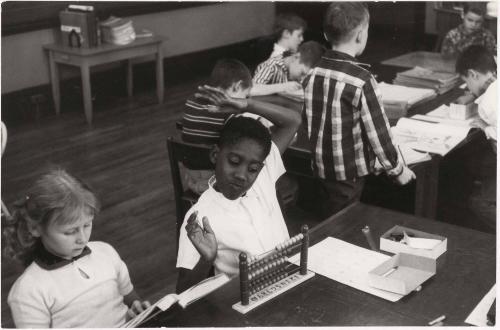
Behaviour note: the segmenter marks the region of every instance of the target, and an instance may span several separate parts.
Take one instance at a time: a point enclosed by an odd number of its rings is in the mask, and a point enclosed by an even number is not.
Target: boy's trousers
[[[353,203],[360,200],[365,182],[365,178],[363,177],[345,180],[340,181],[336,180],[332,180],[318,179],[326,196],[322,201],[321,209],[322,217],[326,219],[328,217],[338,212]]]

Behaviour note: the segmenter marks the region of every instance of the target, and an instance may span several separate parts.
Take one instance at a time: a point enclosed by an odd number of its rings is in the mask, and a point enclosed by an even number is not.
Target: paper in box
[[[380,237],[380,250],[381,250],[397,254],[398,253],[405,253],[427,257],[436,259],[447,250],[447,238],[442,236],[436,235],[413,229],[402,226],[396,225]],[[403,235],[403,232],[412,237],[421,238],[433,239],[441,241],[440,243],[430,250],[429,249],[413,248],[400,241],[391,240],[391,234],[398,235]]]
[[[404,295],[408,294],[434,275],[436,272],[436,260],[434,259],[405,253],[401,253],[394,256],[390,259],[384,262],[369,272],[369,276],[368,280],[370,285],[376,288]]]

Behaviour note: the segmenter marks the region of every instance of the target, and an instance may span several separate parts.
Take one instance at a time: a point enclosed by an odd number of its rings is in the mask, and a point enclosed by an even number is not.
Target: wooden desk
[[[73,48],[57,44],[44,45],[43,48],[48,51],[51,82],[53,98],[55,104],[56,114],[60,115],[60,91],[59,70],[57,64],[65,64],[79,67],[81,72],[85,115],[88,123],[92,124],[92,106],[90,76],[90,67],[116,61],[127,60],[127,91],[129,96],[132,96],[133,88],[133,79],[131,59],[138,57],[150,55],[155,55],[156,63],[156,73],[157,93],[159,104],[163,103],[164,93],[163,65],[162,46],[163,38],[157,36],[149,38],[140,38],[127,45],[121,45],[103,44],[94,48]]]
[[[464,320],[495,282],[496,250],[496,239],[493,235],[380,208],[356,203],[311,229],[310,236],[312,245],[329,236],[338,238],[353,244],[369,248],[361,229],[368,223],[376,238],[396,224],[448,237],[448,251],[438,259],[437,275],[424,283],[421,291],[412,293],[398,302],[393,303],[347,286],[317,274],[311,279],[244,315],[233,310],[231,305],[239,301],[239,280],[235,279],[213,293],[189,306],[184,311],[179,307],[175,307],[143,325],[147,327],[220,327],[263,326],[423,326],[440,315],[446,315],[445,325],[453,326],[465,325]]]
[[[440,53],[432,52],[420,51],[416,51],[392,58],[381,62],[384,65],[395,66],[407,68],[412,68],[418,66],[426,68],[437,71],[444,72],[455,73],[455,59],[447,59],[442,57]]]

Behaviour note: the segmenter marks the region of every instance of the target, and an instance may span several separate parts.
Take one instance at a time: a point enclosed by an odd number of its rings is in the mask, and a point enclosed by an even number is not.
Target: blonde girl
[[[110,328],[122,326],[130,318],[149,306],[148,302],[142,302],[134,291],[126,266],[117,253],[109,244],[102,242],[89,242],[93,221],[99,209],[98,201],[89,187],[63,170],[57,169],[42,175],[34,184],[23,198],[16,203],[12,220],[3,226],[4,254],[25,263],[27,267],[21,276],[15,282],[8,295],[8,301],[16,327],[21,328]]]

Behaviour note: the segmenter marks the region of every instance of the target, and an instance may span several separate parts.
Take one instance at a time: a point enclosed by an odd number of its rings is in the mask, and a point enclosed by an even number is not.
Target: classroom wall
[[[136,29],[147,28],[158,34],[168,38],[164,44],[164,57],[168,57],[190,53],[244,41],[266,35],[271,32],[275,13],[275,5],[271,2],[240,2],[236,3],[223,3],[136,16],[132,16]],[[58,36],[58,32],[56,28],[35,31],[2,37],[1,43],[2,49],[1,60],[2,94],[50,83],[47,59],[41,45],[54,42]],[[78,74],[77,69],[60,71],[62,79]]]
[[[436,21],[437,17],[435,9],[436,3],[434,2],[427,2],[426,5],[426,10],[425,29],[425,33],[430,34],[437,34]]]

